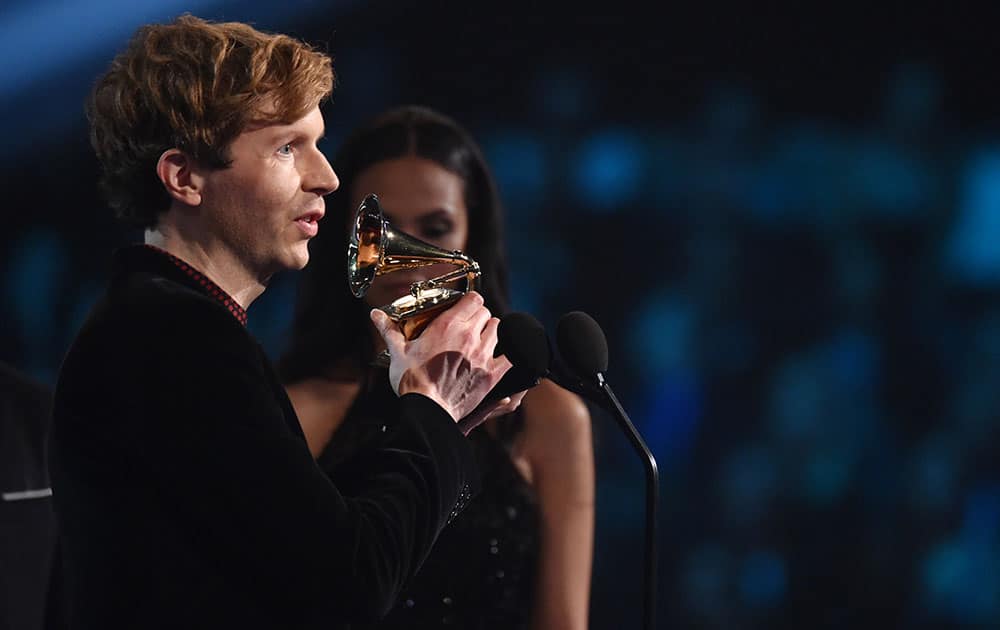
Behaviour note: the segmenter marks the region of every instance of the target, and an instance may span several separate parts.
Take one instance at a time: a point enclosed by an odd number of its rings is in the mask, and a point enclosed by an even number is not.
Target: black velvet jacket
[[[50,466],[73,628],[336,628],[384,615],[429,550],[441,528],[479,486],[472,448],[443,409],[421,395],[402,396],[399,418],[387,418],[384,439],[360,454],[365,465],[352,467],[351,497],[340,492],[314,463],[290,403],[267,358],[239,320],[240,311],[212,283],[150,247],[131,247],[117,252],[111,285],[88,319],[64,360],[55,394]]]

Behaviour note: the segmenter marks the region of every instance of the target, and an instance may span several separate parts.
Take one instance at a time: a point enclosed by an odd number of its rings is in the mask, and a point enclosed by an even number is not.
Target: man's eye
[[[278,152],[279,154],[290,155],[292,151],[292,143],[288,143],[279,148]]]

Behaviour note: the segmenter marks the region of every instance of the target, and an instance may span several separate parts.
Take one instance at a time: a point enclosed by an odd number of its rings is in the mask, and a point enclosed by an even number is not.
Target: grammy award
[[[475,289],[481,274],[479,264],[461,252],[444,250],[393,228],[385,219],[376,194],[368,194],[357,209],[348,247],[348,280],[353,294],[359,298],[365,295],[375,277],[398,271],[445,263],[453,265],[455,269],[437,277],[412,283],[409,293],[380,308],[398,325],[407,340],[416,338],[433,319],[468,292]],[[453,283],[462,283],[461,288],[457,289],[444,286]]]

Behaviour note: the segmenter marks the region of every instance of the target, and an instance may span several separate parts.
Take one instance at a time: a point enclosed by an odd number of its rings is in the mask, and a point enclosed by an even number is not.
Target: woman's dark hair
[[[353,217],[356,208],[349,207],[354,183],[361,172],[377,163],[406,156],[415,156],[433,161],[463,179],[469,227],[468,242],[464,251],[480,264],[482,272],[480,291],[487,307],[495,316],[506,312],[508,300],[507,269],[504,255],[502,212],[494,181],[479,147],[455,121],[427,107],[405,106],[388,111],[353,133],[334,157],[333,166],[341,181],[340,190],[329,197],[325,227],[310,243],[310,262],[301,275],[289,349],[278,364],[282,379],[289,384],[324,375],[347,359],[362,367],[373,359],[371,339],[367,333],[369,308],[364,301],[353,296],[348,287],[346,261],[348,216]]]

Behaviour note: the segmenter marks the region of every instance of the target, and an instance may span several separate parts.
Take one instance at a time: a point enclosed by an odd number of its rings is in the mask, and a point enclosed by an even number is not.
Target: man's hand
[[[434,320],[416,339],[407,341],[398,328],[379,308],[371,312],[372,321],[385,341],[391,358],[389,376],[393,388],[399,396],[412,392],[422,394],[434,400],[457,421],[467,416],[475,409],[511,366],[505,356],[493,357],[499,322],[483,305],[483,299],[477,292],[470,292]],[[510,407],[512,400],[496,409]]]
[[[499,400],[483,404],[478,407],[470,414],[458,421],[458,427],[463,434],[467,436],[475,428],[490,418],[497,417],[510,413],[518,408],[527,391],[525,390]]]

